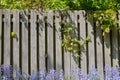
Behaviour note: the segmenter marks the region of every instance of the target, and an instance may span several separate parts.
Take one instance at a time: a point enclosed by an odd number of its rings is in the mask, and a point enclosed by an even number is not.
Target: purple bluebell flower
[[[96,76],[98,75],[98,73],[95,67],[92,67],[90,71],[90,74],[92,74]]]
[[[75,71],[73,70],[71,70],[71,77],[70,75],[71,79],[76,80],[76,75],[77,75]]]
[[[53,69],[51,69],[49,73],[50,79],[53,80],[57,80],[58,76],[56,71]]]
[[[4,75],[6,79],[12,79],[13,73],[13,69],[11,65],[7,67],[5,65],[4,68]]]
[[[38,74],[39,80],[45,80],[46,76],[46,71],[47,70],[43,69],[39,71]]]
[[[98,73],[95,67],[91,66],[93,67],[91,68],[89,74],[87,76],[87,80],[100,80],[98,74]]]
[[[64,80],[64,72],[65,71],[61,70],[60,69],[59,80]]]
[[[84,80],[85,78],[83,74],[82,73],[80,68],[78,68],[78,72],[77,70],[78,74],[79,80]]]
[[[118,69],[116,68],[112,68],[111,73],[113,79],[116,79],[119,75]]]
[[[45,80],[50,80],[50,75],[48,73],[45,78]]]
[[[30,76],[30,80],[38,80],[39,79],[37,74],[33,74]]]
[[[58,80],[59,77],[58,76],[57,72],[53,69],[51,69],[47,74],[45,80]]]
[[[25,79],[29,79],[30,77],[30,75],[24,72],[23,75],[24,80]]]
[[[7,67],[3,65],[1,65],[0,68],[0,80],[20,80],[18,79],[23,80],[21,79],[25,80],[29,80],[27,79],[32,80],[65,80],[64,71],[62,70],[60,70],[59,74],[55,71],[57,70],[52,69],[48,72],[47,73],[45,69],[40,71],[37,73],[30,75],[29,75],[25,73],[22,74],[20,70],[21,69],[16,69],[16,75],[14,79],[13,78],[13,70],[12,66],[9,66]],[[71,70],[71,77],[70,75],[71,78],[69,79],[74,80],[100,80],[99,75],[96,69],[94,68],[96,67],[92,67],[90,70],[89,74],[83,75],[80,69],[79,68],[75,71],[76,70]],[[120,80],[120,71],[118,67],[112,67],[112,68],[109,66],[105,66],[105,79],[102,80]]]
[[[111,67],[110,68],[107,64],[105,67],[105,80],[109,80],[113,78],[110,77],[112,76],[111,73],[112,70]]]
[[[45,80],[50,80],[50,75],[48,73],[45,78]]]

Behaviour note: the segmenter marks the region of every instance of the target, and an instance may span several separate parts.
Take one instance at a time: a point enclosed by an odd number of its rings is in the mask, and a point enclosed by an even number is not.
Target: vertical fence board
[[[9,64],[10,66],[10,28],[11,30],[10,21],[10,10],[9,9],[5,9],[4,11],[3,9],[4,17],[4,65],[8,66]]]
[[[71,63],[70,65],[71,60],[70,55],[71,57],[71,53],[65,50],[64,51],[64,67],[65,77],[69,79],[67,80],[69,80],[70,76],[70,71],[71,67],[70,69]],[[69,15],[69,11],[67,11],[62,15],[64,15],[63,20],[63,22],[65,22],[69,23],[70,22]]]
[[[22,71],[28,73],[28,27],[29,29],[28,24],[28,11],[27,10],[23,10],[21,11],[21,15],[22,27],[21,25],[22,29],[22,54],[21,52],[22,56]]]
[[[80,11],[79,10],[79,14],[80,20],[79,18],[80,28],[80,40],[85,40],[86,38],[86,28],[85,15],[86,14],[84,10]],[[87,56],[86,51],[86,46],[83,46],[82,50],[81,48],[81,69],[82,73],[87,74],[87,59],[86,54]]]
[[[93,65],[94,68],[95,66],[95,52],[94,48],[95,50],[94,43],[94,29],[93,22],[93,18],[90,16],[88,16],[88,24],[87,22],[88,26],[87,25],[88,29],[88,35],[91,39],[91,42],[88,43],[88,48],[89,62],[89,71]],[[89,15],[89,13],[87,14]]]
[[[2,44],[1,46],[2,38],[2,9],[0,9],[0,65],[1,63],[1,57],[2,51],[1,53],[2,49]]]
[[[117,30],[114,29],[112,32],[112,47],[111,45],[112,49],[112,57],[113,63],[113,67],[118,66],[119,66],[118,61],[118,41],[117,37],[118,39]]]
[[[102,43],[102,32],[100,28],[100,26],[96,25],[95,28],[96,26],[95,30],[96,28],[96,51],[97,55],[96,53],[97,57],[97,68],[99,75],[100,73],[100,78],[103,79],[103,50],[102,46],[103,48]]]
[[[78,40],[78,30],[77,17],[77,12],[75,11],[69,11],[70,18],[70,22],[73,27],[73,34],[70,36],[74,36],[74,39]],[[78,57],[76,55],[79,53],[77,52],[73,53],[75,52],[71,53],[71,70],[74,70],[76,73],[77,74],[78,66],[79,65],[78,61]],[[75,76],[77,77],[74,79],[78,80],[78,75]]]
[[[36,30],[37,30],[36,21],[36,11],[35,10],[31,10],[31,18],[30,20],[31,24],[30,29],[31,36],[30,34],[31,38],[30,36],[31,40],[30,38],[31,42],[30,40],[31,44],[30,42],[31,46],[31,49],[30,47],[31,52],[30,50],[31,54],[31,72],[32,74],[36,72],[37,72],[37,39],[36,41],[37,37]]]
[[[48,70],[51,69],[55,68],[54,67],[54,62],[52,61],[54,61],[53,57],[54,59],[53,55],[54,57],[53,52],[54,54],[53,49],[53,11],[51,9],[49,12],[48,10],[47,19],[47,43],[48,45],[47,46],[48,50],[47,55],[48,53],[47,61],[48,59],[48,63],[47,67],[48,65]]]
[[[44,20],[45,16],[45,12],[44,12],[40,10],[38,14],[39,16],[38,25],[39,23],[39,61],[40,69],[44,69],[45,67],[45,21]]]
[[[61,38],[61,34],[60,30],[59,30],[61,26],[60,26],[59,22],[61,22],[61,16],[59,11],[55,11],[55,27],[56,39],[55,38],[56,42],[56,66],[55,64],[57,72],[59,72],[62,68],[62,52],[61,49],[62,51]]]
[[[104,39],[104,49],[105,61],[105,65],[107,65],[111,66],[111,56],[110,52],[111,54],[110,49],[110,34],[105,34]]]
[[[20,67],[19,62],[20,58],[19,60],[19,10],[14,10],[13,13],[13,32],[17,33],[16,34],[16,36],[17,37],[13,38],[13,67],[17,68],[18,69]]]

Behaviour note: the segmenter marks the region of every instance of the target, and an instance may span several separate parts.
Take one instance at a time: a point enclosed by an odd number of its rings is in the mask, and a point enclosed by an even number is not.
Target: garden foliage
[[[0,8],[5,8],[20,9],[50,9],[59,10],[57,9],[66,10],[66,9],[69,10],[67,9],[72,10],[81,10],[79,9],[88,10],[101,10],[112,9],[110,8],[114,9],[118,9],[119,11],[120,7],[120,0],[1,0],[0,4]]]

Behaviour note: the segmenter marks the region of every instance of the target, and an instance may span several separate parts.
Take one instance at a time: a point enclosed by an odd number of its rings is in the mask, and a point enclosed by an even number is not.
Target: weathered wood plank
[[[62,51],[61,38],[61,34],[60,30],[59,30],[61,26],[60,26],[59,22],[61,22],[61,15],[59,11],[55,11],[55,27],[56,39],[55,38],[56,42],[56,66],[55,64],[56,68],[56,71],[59,72],[62,68]]]
[[[22,71],[28,73],[28,27],[29,29],[28,24],[28,11],[27,10],[23,10],[21,11],[21,15],[22,27],[21,25],[22,29],[22,54],[21,52],[22,56]]]
[[[0,9],[0,65],[1,63],[1,57],[2,51],[1,53],[2,49],[1,51],[2,47],[1,43],[2,41],[2,9]]]
[[[110,45],[110,34],[105,34],[104,39],[104,49],[105,61],[105,65],[107,65],[111,66],[111,58]]]
[[[65,78],[67,78],[69,80],[70,78],[71,73],[70,75],[71,70],[71,65],[70,64],[71,60],[70,62],[71,56],[72,55],[68,52],[64,52],[64,68]]]
[[[79,27],[80,31],[79,29],[80,32],[80,40],[85,40],[86,38],[86,28],[85,15],[86,14],[84,10],[80,11],[79,12],[79,16],[80,20],[79,18],[80,28]],[[82,73],[87,74],[87,59],[86,54],[87,56],[86,51],[86,46],[82,46],[84,47],[81,49],[81,58],[80,56],[81,60],[81,69]]]
[[[45,12],[41,10],[40,10],[38,14],[39,16],[38,22],[39,26],[39,61],[40,69],[44,69],[45,67],[45,21],[44,20],[45,16]]]
[[[73,27],[73,34],[70,36],[74,36],[74,39],[78,40],[78,30],[77,17],[77,11],[69,11],[70,18],[70,22]],[[77,56],[78,52],[72,52],[71,55],[71,70],[74,70],[76,73],[77,74],[78,67],[79,65],[78,59],[79,59]],[[75,79],[78,80],[78,75],[77,75],[76,75]]]
[[[30,48],[31,52],[30,50],[31,54],[31,59],[30,57],[31,61],[31,65],[30,63],[31,67],[31,74],[35,73],[36,71],[37,73],[37,34],[35,33],[37,33],[36,29],[37,31],[36,20],[36,11],[35,10],[31,10],[31,14],[29,15],[31,15],[30,22],[31,23],[30,28],[31,36],[30,34],[31,38],[30,36],[31,40],[30,38],[31,42],[30,40],[31,47]]]
[[[53,55],[54,57],[53,53],[54,55],[53,48],[53,11],[51,10],[49,10],[47,16],[47,41],[48,47],[47,45],[48,51],[47,52],[48,56],[47,54],[48,58],[47,56],[48,64],[48,70],[55,68],[54,67],[54,61],[53,63],[54,59]]]
[[[119,61],[118,54],[119,54],[118,51],[118,39],[117,30],[115,28],[112,32],[112,47],[111,45],[112,51],[112,56],[111,54],[113,62],[113,67],[119,66],[118,61]]]
[[[4,11],[3,9],[4,17],[4,65],[6,66],[10,65],[10,32],[11,34],[10,29],[11,29],[10,22],[10,15],[11,11],[9,9],[5,9]]]
[[[70,59],[71,61],[71,53],[65,50],[64,51],[64,67],[65,77],[69,78],[67,79],[69,80],[70,78],[71,66],[70,61],[71,63]],[[70,19],[68,13],[69,15],[69,11],[67,11],[64,13],[63,22],[68,22],[66,23],[70,22]]]
[[[91,42],[88,43],[88,48],[89,62],[89,71],[93,65],[94,68],[95,66],[95,52],[94,48],[95,50],[94,43],[94,29],[93,22],[93,18],[90,16],[88,16],[88,23],[87,21],[88,27],[87,25],[88,31],[88,35],[91,39]],[[89,11],[88,14],[89,15]]]
[[[17,33],[16,34],[15,38],[13,38],[13,67],[18,68],[16,69],[20,68],[19,61],[20,60],[19,57],[19,10],[14,10],[13,13],[13,32]]]
[[[94,26],[97,28],[95,28],[96,30],[96,48],[97,62],[97,66],[98,74],[100,74],[100,78],[103,79],[104,75],[103,77],[103,64],[104,66],[103,61],[103,50],[102,46],[103,48],[102,41],[102,32],[99,25]]]

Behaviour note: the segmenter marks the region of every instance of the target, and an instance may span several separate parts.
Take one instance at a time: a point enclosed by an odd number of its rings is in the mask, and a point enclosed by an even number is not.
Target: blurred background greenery
[[[101,10],[112,9],[110,8],[115,9],[120,9],[120,0],[1,0],[0,3],[0,8],[4,8],[15,9],[41,9],[50,10],[48,9],[57,10],[69,10],[67,9],[72,10],[77,10],[81,9],[88,10]]]

